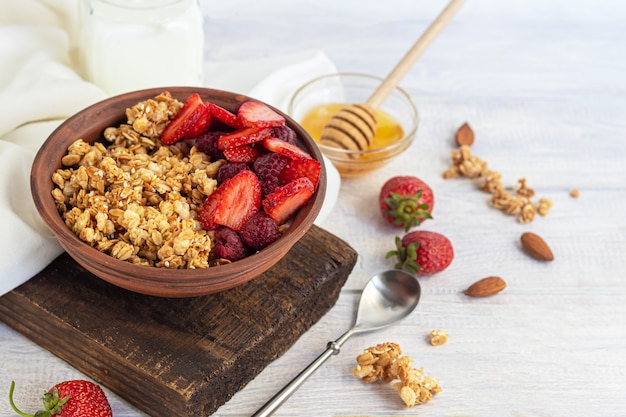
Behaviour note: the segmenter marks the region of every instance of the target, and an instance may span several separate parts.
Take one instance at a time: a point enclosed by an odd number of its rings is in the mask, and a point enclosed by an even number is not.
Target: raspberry
[[[272,152],[270,152],[258,158],[253,165],[253,170],[260,179],[271,178],[277,178],[281,171],[290,160],[288,157]]]
[[[273,134],[272,136],[285,141],[293,145],[296,145],[297,139],[297,135],[295,131],[288,126],[285,125],[273,127]]]
[[[247,256],[247,251],[238,233],[232,229],[222,226],[221,226],[216,229],[214,237],[215,241],[214,253],[217,257],[226,259],[231,261],[235,261],[243,258]]]
[[[275,177],[269,177],[265,178],[261,178],[259,179],[261,186],[262,192],[262,196],[264,197],[269,194],[273,193],[278,186],[280,186],[280,184],[277,178]]]
[[[218,184],[222,184],[226,180],[233,177],[238,173],[244,170],[249,170],[248,164],[243,162],[227,162],[219,168],[217,176],[217,180]]]
[[[243,243],[252,249],[257,250],[262,249],[279,238],[281,234],[277,225],[273,219],[263,212],[258,212],[249,219],[239,234]]]
[[[224,159],[224,155],[222,151],[218,147],[218,141],[221,136],[225,134],[225,132],[217,131],[209,131],[201,135],[196,138],[195,143],[198,150],[210,156],[212,161],[220,159]]]

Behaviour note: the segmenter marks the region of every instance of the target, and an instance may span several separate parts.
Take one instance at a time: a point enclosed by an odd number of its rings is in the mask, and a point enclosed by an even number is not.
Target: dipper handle
[[[377,109],[396,86],[417,60],[454,16],[465,0],[451,0],[447,6],[431,24],[415,43],[374,92],[365,103],[373,109]]]

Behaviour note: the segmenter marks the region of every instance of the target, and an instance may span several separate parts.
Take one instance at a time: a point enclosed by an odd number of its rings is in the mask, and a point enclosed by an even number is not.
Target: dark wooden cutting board
[[[47,268],[24,284],[0,298],[0,319],[29,338],[116,393],[138,408],[153,416],[205,416],[213,413],[266,367],[271,362],[281,355],[334,305],[342,287],[357,260],[357,254],[347,243],[319,227],[314,226],[285,257],[267,272],[244,285],[221,293],[186,299],[170,299],[140,295],[111,285],[90,274],[65,254],[53,261]]]

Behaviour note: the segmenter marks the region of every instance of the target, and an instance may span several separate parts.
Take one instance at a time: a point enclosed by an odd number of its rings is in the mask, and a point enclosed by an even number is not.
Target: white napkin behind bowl
[[[35,154],[50,133],[66,118],[86,107],[107,97],[100,88],[81,79],[72,65],[69,56],[72,40],[62,27],[72,27],[72,22],[62,25],[63,17],[71,16],[75,1],[33,3],[29,0],[1,0],[10,6],[0,19],[0,76],[0,192],[0,254],[4,255],[0,267],[0,296],[29,279],[40,271],[62,252],[61,247],[40,217],[34,205],[30,191],[30,171]],[[289,56],[263,59],[257,62],[249,61],[243,67],[240,62],[207,64],[206,87],[238,91],[285,110],[290,96],[299,85],[317,76],[336,71],[334,66],[322,52],[315,51]],[[337,197],[340,179],[334,167],[327,162],[329,185],[325,204],[316,223],[321,222],[331,209]]]
[[[63,120],[85,107],[106,97],[97,87],[82,80],[70,66],[68,34],[53,25],[1,25],[0,30],[0,54],[0,61],[5,63],[0,70],[0,169],[0,218],[2,222],[0,229],[0,252],[3,256],[3,261],[0,265],[0,295],[12,289],[37,273],[63,251],[37,212],[30,193],[30,170],[34,156],[45,139]]]

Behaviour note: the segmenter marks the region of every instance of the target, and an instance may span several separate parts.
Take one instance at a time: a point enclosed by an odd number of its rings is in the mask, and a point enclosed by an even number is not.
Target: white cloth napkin
[[[36,211],[30,192],[30,170],[35,154],[47,137],[63,120],[87,106],[107,97],[102,90],[80,78],[72,64],[70,52],[74,43],[71,34],[75,24],[77,0],[2,0],[2,12],[0,18],[0,152],[0,253],[4,259],[0,263],[0,296],[34,276],[63,251]],[[321,51],[311,51],[292,56],[269,58],[254,62],[227,62],[206,64],[205,87],[236,91],[267,102],[285,111],[289,97],[299,85],[317,76],[337,71],[335,66]],[[328,200],[319,219],[329,212],[338,191],[339,177],[328,163],[332,183]],[[254,68],[254,72],[240,70]]]

